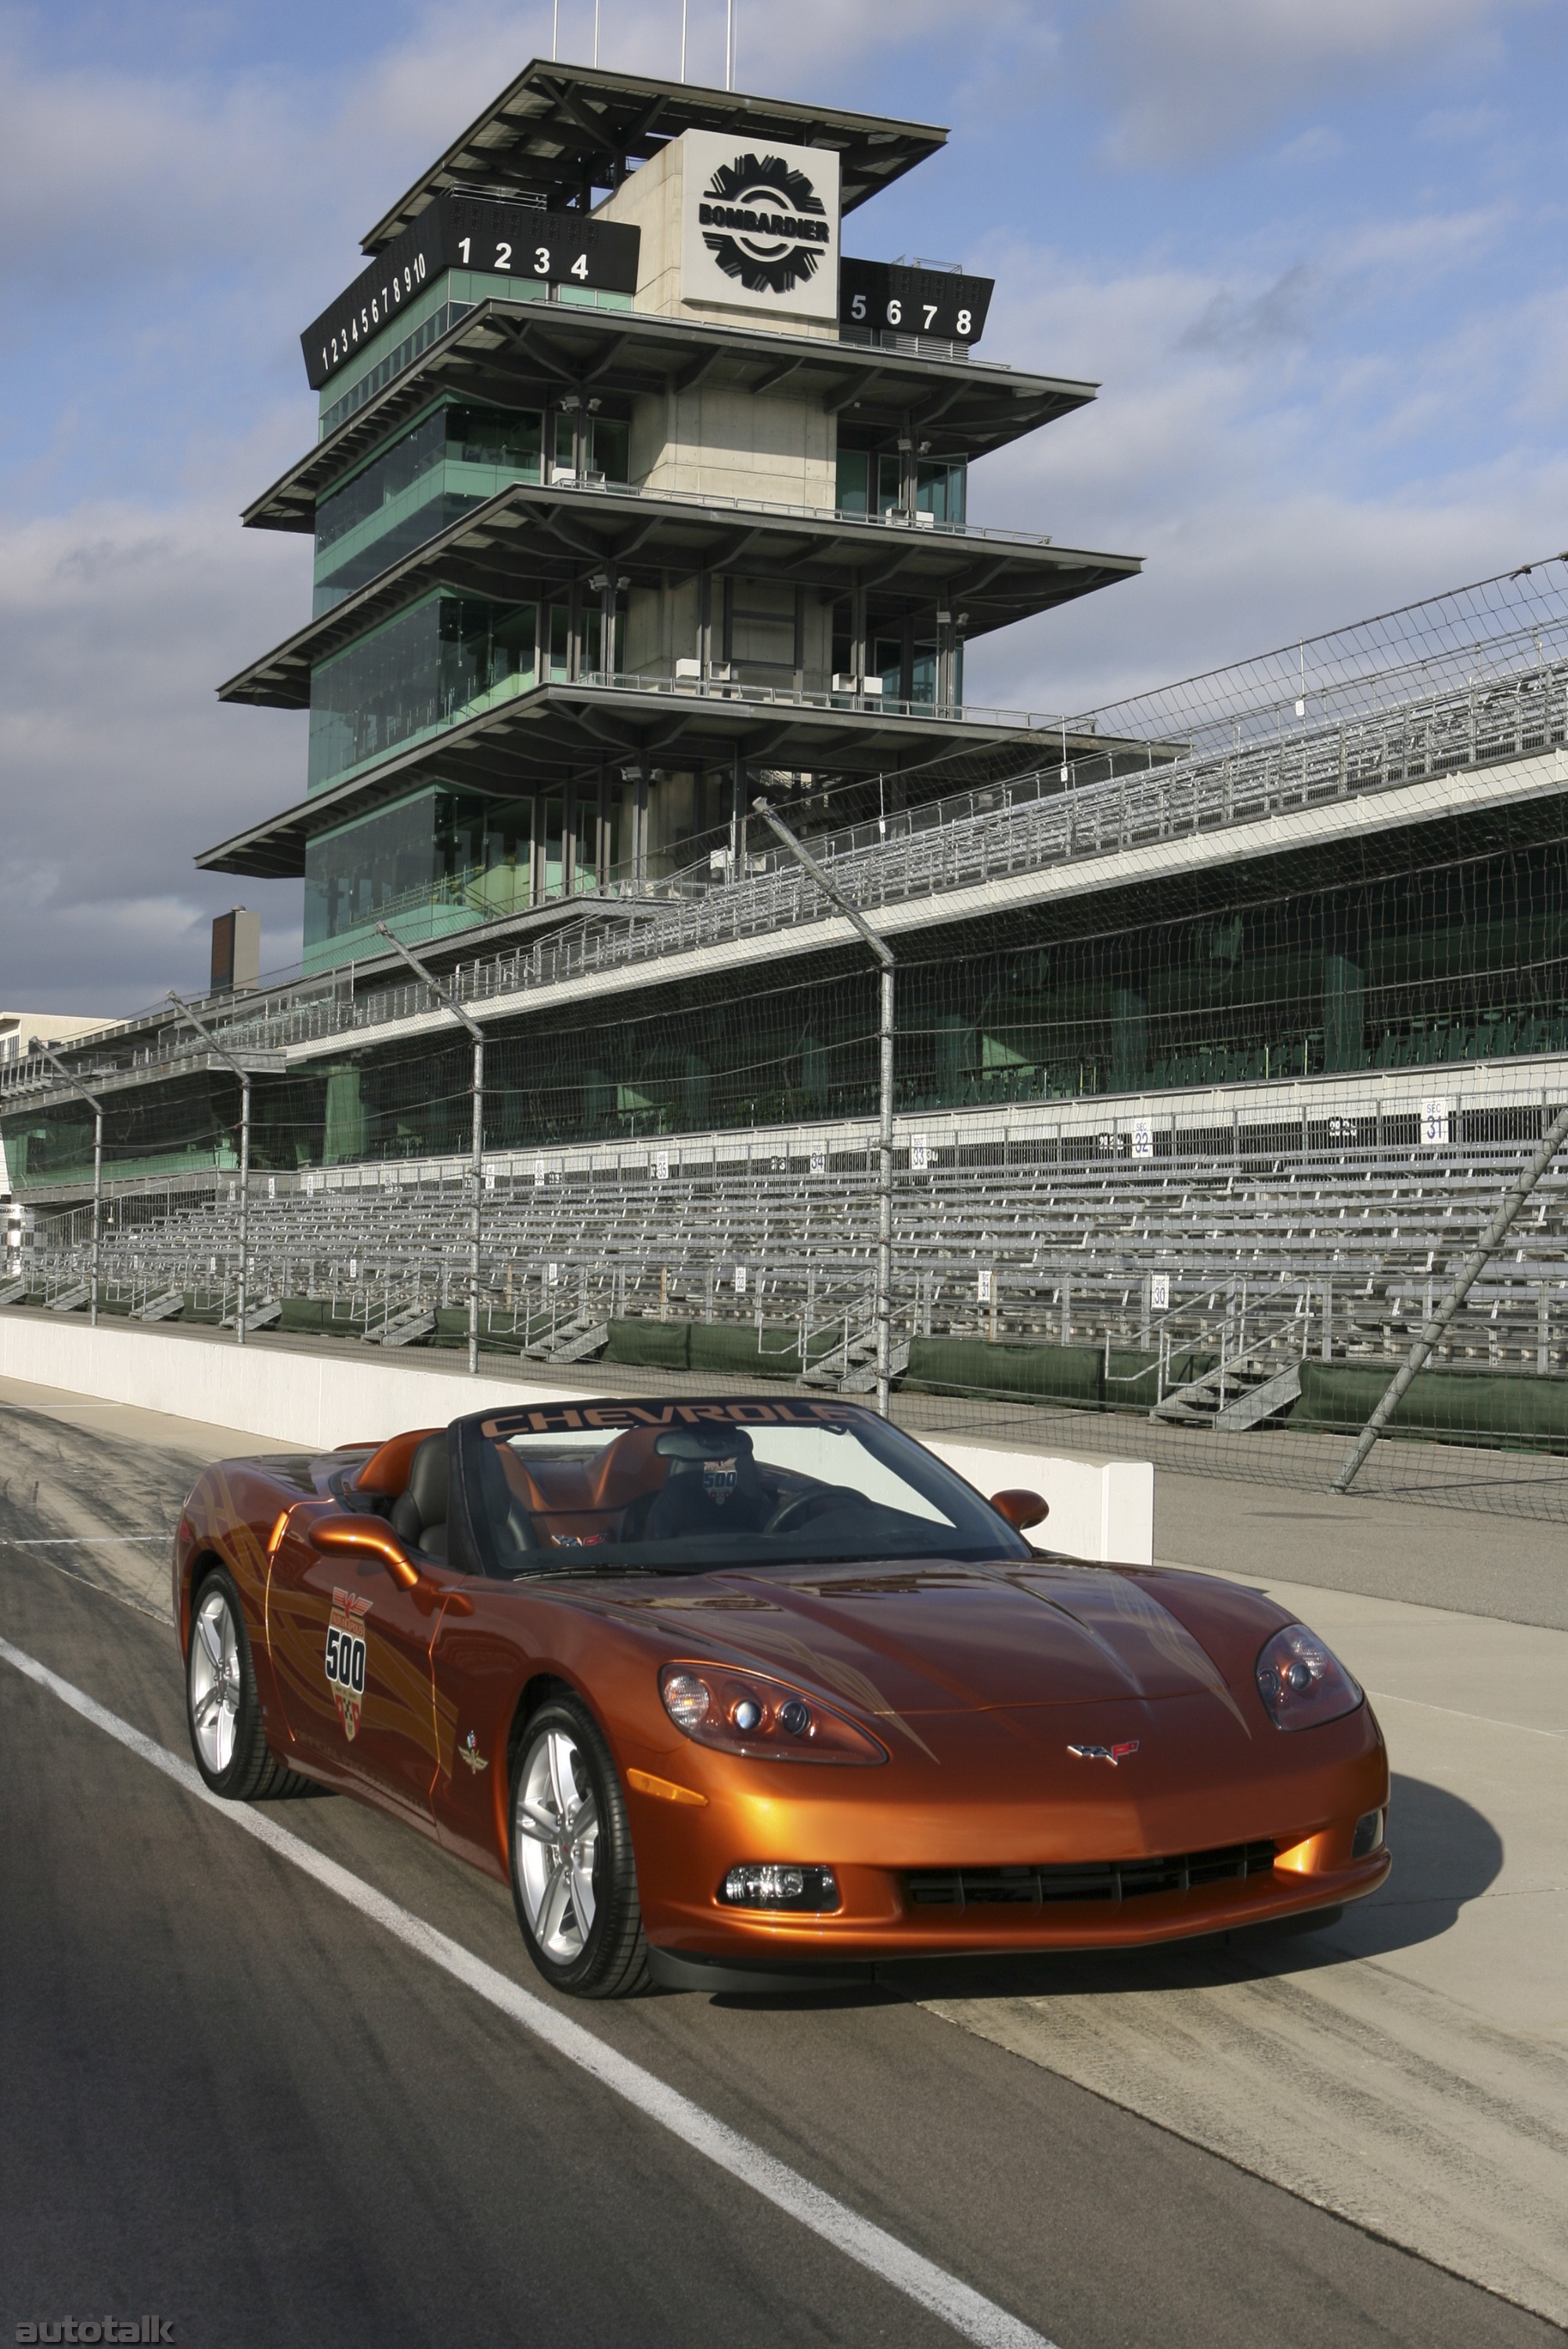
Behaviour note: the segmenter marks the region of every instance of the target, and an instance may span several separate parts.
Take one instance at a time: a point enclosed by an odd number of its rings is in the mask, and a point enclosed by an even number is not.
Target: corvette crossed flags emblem
[[[1109,1746],[1097,1744],[1069,1744],[1068,1750],[1075,1757],[1091,1760],[1103,1760],[1115,1766],[1140,1750],[1140,1741],[1132,1740],[1119,1743]]]

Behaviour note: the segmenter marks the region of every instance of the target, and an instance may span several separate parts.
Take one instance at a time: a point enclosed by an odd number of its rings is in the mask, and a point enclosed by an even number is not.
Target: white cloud
[[[1254,144],[1278,119],[1298,112],[1329,92],[1346,97],[1395,71],[1420,71],[1461,46],[1491,46],[1508,19],[1540,0],[1109,0],[1089,23],[1091,53],[1114,109],[1106,150],[1122,165],[1161,164]]]
[[[1471,314],[1398,352],[1299,354],[1289,368],[1267,336],[1192,332],[1192,323],[1244,316],[1246,306],[1197,271],[1153,268],[1097,274],[1051,254],[1008,249],[998,335],[1018,363],[1104,378],[1096,405],[976,468],[970,494],[975,519],[1052,533],[1059,543],[1136,552],[1147,558],[1144,575],[970,650],[965,676],[977,701],[1050,711],[1092,707],[1547,554],[1568,501],[1563,414],[1568,404],[1568,336],[1560,295],[1494,317]]]
[[[198,874],[191,858],[261,811],[301,796],[304,744],[300,719],[217,705],[213,684],[293,626],[307,592],[303,542],[240,533],[227,502],[162,513],[122,503],[0,527],[0,637],[6,648],[0,716],[0,769],[6,776],[6,857],[0,870],[0,994],[41,1008],[123,1009],[201,974],[207,918],[240,895],[264,912],[268,960],[283,962],[298,950],[298,889]]]

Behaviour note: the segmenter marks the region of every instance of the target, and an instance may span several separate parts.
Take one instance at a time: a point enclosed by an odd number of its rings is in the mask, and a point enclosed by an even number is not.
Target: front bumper
[[[1046,1756],[1037,1768],[1001,1770],[990,1744],[1000,1733],[982,1719],[946,1723],[943,1761],[921,1767],[895,1759],[885,1771],[770,1770],[693,1751],[659,1758],[698,1795],[696,1806],[632,1795],[632,1818],[645,1929],[650,1946],[695,1958],[816,1964],[975,1952],[1130,1948],[1222,1932],[1335,1907],[1375,1892],[1390,1871],[1385,1847],[1358,1858],[1353,1849],[1357,1819],[1388,1804],[1387,1754],[1367,1707],[1311,1733],[1311,1744],[1270,1733],[1240,1753],[1204,1753],[1196,1738],[1157,1778]],[[727,1868],[758,1860],[831,1867],[841,1897],[828,1914],[727,1908],[717,1897]]]
[[[1346,1903],[1374,1892],[1387,1879],[1392,1861],[1386,1848],[1364,1859],[1305,1872],[1279,1864],[1246,1878],[1111,1901],[965,1902],[962,1909],[921,1907],[910,1899],[903,1873],[850,1866],[837,1869],[843,1906],[833,1915],[819,1917],[664,1905],[649,1941],[677,1955],[815,1966],[938,1955],[1093,1950],[1148,1946],[1253,1926]]]

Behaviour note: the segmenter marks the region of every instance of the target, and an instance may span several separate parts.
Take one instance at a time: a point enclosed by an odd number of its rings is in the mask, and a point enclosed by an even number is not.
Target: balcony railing
[[[844,523],[1016,545],[1039,551],[1056,543],[1050,535],[946,519],[921,510],[912,514],[903,508],[874,512],[834,504],[817,504],[618,482],[601,473],[580,473],[565,478],[557,469],[549,486],[652,503],[665,503],[684,511],[696,509],[747,515],[761,514],[825,523]]]

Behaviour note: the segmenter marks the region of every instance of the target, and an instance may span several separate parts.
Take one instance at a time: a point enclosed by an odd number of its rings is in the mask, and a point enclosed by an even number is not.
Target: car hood
[[[1138,1580],[1121,1572],[1042,1562],[984,1566],[929,1562],[696,1578],[666,1589],[594,1593],[595,1608],[658,1630],[665,1654],[745,1666],[798,1682],[872,1715],[922,1714],[1209,1695],[1248,1728],[1224,1675],[1199,1640]]]

